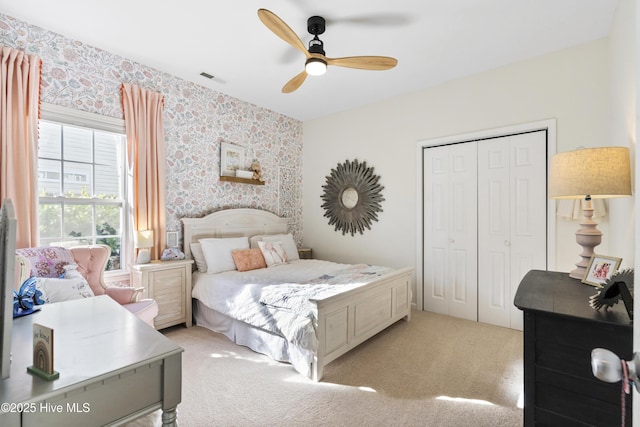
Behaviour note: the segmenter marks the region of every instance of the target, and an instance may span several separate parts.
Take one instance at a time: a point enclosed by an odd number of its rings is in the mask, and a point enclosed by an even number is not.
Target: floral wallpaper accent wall
[[[300,244],[302,235],[302,122],[132,61],[128,59],[65,37],[0,13],[0,43],[39,56],[43,62],[42,102],[68,107],[117,118],[123,118],[120,91],[121,83],[130,83],[165,94],[164,120],[167,158],[167,231],[182,230],[180,217],[198,217],[219,209],[248,207],[266,210],[289,218],[292,232]],[[223,141],[243,146],[248,167],[252,159],[258,159],[262,167],[266,185],[259,186],[219,181],[220,161],[220,145]]]

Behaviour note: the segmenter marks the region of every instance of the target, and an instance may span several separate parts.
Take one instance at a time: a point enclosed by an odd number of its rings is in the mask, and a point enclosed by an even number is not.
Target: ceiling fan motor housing
[[[315,54],[326,55],[323,47],[323,42],[317,36],[325,32],[325,19],[319,16],[313,16],[308,19],[308,32],[315,37],[309,42],[309,46],[308,51]]]
[[[325,32],[326,23],[324,18],[319,16],[313,16],[308,19],[307,27],[309,33],[316,36]]]
[[[309,42],[309,50],[308,48],[309,53],[313,53],[323,55],[325,55],[325,52],[323,48],[323,43],[319,38],[318,40],[317,36]]]

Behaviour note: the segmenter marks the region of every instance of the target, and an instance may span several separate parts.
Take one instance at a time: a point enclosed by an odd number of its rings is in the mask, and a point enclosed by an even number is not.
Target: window
[[[39,208],[39,235],[41,246],[70,246],[90,244],[104,244],[111,247],[111,255],[106,270],[117,270],[125,268],[123,251],[127,246],[125,239],[127,230],[125,212],[128,212],[125,194],[126,182],[126,168],[125,155],[126,139],[123,121],[50,105],[43,105],[39,131],[38,172]]]

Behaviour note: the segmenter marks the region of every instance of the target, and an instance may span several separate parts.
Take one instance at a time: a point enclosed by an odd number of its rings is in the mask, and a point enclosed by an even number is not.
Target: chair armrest
[[[122,287],[116,286],[112,286],[105,289],[105,293],[112,298],[121,305],[136,302],[139,298],[144,288]]]

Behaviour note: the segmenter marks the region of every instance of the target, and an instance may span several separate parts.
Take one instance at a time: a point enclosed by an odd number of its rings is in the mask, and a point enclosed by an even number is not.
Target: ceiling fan
[[[314,36],[307,49],[303,43],[293,30],[281,19],[271,11],[264,9],[258,9],[258,15],[260,19],[272,32],[295,48],[304,53],[306,57],[305,69],[286,83],[282,89],[282,93],[291,93],[300,87],[308,75],[321,75],[325,73],[328,65],[332,65],[365,70],[386,70],[397,66],[397,59],[383,56],[359,56],[336,58],[326,57],[322,41],[317,37],[325,32],[325,19],[319,16],[313,16],[308,19],[307,24],[308,32]]]

